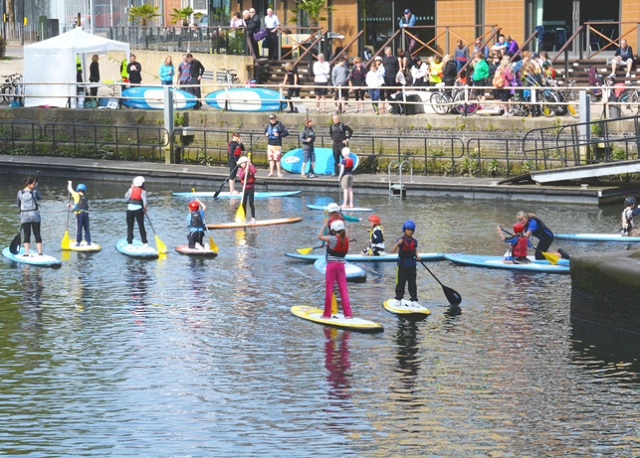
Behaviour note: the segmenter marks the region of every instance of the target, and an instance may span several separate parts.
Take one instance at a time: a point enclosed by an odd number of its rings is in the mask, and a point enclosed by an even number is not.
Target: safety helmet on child
[[[144,177],[140,176],[138,176],[133,179],[133,185],[137,187],[140,187],[144,185],[145,181]]]
[[[351,151],[349,147],[344,147],[341,151],[342,157],[345,158],[349,157],[349,156],[351,153]]]
[[[513,227],[514,233],[516,233],[516,234],[524,232],[524,225],[521,223],[515,223]]]
[[[249,161],[248,157],[244,156],[243,156],[238,159],[237,164],[238,166],[244,163],[250,162]]]
[[[340,220],[336,220],[331,223],[330,228],[332,231],[337,232],[342,231],[340,230],[345,230],[346,227],[344,221]]]
[[[86,192],[87,190],[87,188],[85,184],[78,184],[76,188],[76,192],[80,192],[81,191]]]
[[[402,227],[402,230],[403,232],[408,229],[412,231],[415,231],[416,226],[415,222],[411,220],[406,220],[408,221],[405,221]]]
[[[635,206],[637,202],[635,198],[636,197],[627,197],[624,202],[624,203],[626,207]]]
[[[340,212],[340,208],[338,204],[333,202],[329,204],[328,204],[326,208],[326,209],[329,213]]]
[[[372,222],[375,225],[380,225],[381,220],[379,216],[375,214],[374,214],[370,216],[369,215],[368,221]]]
[[[189,208],[191,211],[195,211],[199,210],[200,207],[198,202],[196,201],[191,201],[189,204]]]

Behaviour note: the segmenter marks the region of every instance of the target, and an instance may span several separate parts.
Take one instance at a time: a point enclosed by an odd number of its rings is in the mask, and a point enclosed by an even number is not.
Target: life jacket
[[[531,234],[540,240],[544,235],[553,237],[553,232],[547,228],[545,224],[538,218],[534,216],[529,216],[529,220],[534,220],[537,224],[537,229]],[[525,228],[525,232],[528,230],[529,222],[528,220]]]
[[[242,152],[242,149],[239,143],[233,140],[229,142],[227,146],[228,154],[237,157],[241,156]]]
[[[378,248],[384,250],[385,246],[384,245],[384,235],[383,230],[381,226],[376,226],[371,230],[370,235],[370,242],[371,248]],[[375,233],[379,233],[380,242],[374,242],[374,234],[377,234]]]
[[[519,236],[513,245],[512,251],[512,255],[516,257],[526,257],[528,254],[528,238],[523,236]]]
[[[20,200],[20,211],[23,212],[35,211],[38,210],[38,205],[33,195],[33,191],[29,190],[30,191],[22,190]]]
[[[76,203],[74,209],[76,213],[87,212],[89,208],[88,201],[85,195],[78,192],[79,196],[79,200],[77,204]]]
[[[329,244],[328,243],[327,248],[326,252],[327,254],[335,257],[344,258],[348,252],[349,244],[348,237],[341,238],[340,236],[336,236],[337,238],[337,244],[333,249],[329,248]]]
[[[331,223],[338,220],[345,221],[343,216],[339,213],[336,214],[338,215],[334,215],[330,213],[329,215],[328,222],[327,226],[330,227]]]
[[[400,258],[411,258],[415,256],[416,246],[416,241],[413,237],[409,238],[405,235],[402,236],[403,242],[399,248],[398,254]]]
[[[198,211],[191,212],[190,217],[191,215],[190,228],[201,230],[204,230],[205,225],[200,210],[196,210]]]
[[[134,187],[131,191],[129,199],[129,203],[132,204],[143,205],[142,194],[143,189],[140,187]]]
[[[633,208],[626,208],[622,213],[622,227],[625,233],[629,233],[631,230],[635,228],[635,220],[633,216],[632,217]]]
[[[244,173],[242,177],[241,182],[244,186],[244,181],[247,180],[247,185],[255,184],[256,180],[255,175],[252,171],[248,170],[248,165],[247,168]]]
[[[128,64],[126,57],[121,63],[120,72],[122,81],[124,82],[128,82],[128,68],[127,70]]]
[[[344,165],[343,163],[344,169],[344,174],[348,175],[352,173],[354,165],[354,160],[350,157],[348,157],[343,159]]]

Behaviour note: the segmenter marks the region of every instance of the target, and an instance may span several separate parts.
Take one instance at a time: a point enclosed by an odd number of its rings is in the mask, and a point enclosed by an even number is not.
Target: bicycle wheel
[[[542,114],[547,117],[553,117],[557,115],[556,107],[558,106],[554,104],[560,103],[557,95],[554,91],[548,90],[542,91],[541,110]]]
[[[465,104],[465,96],[464,92],[460,92],[455,96],[454,103],[454,108],[458,113],[463,114],[466,112],[466,114],[474,114],[478,110],[479,106],[478,98],[473,92],[469,92],[468,97]]]
[[[442,92],[438,91],[431,94],[430,99],[430,103],[434,111],[438,114],[443,115],[448,113],[450,108],[448,104],[449,101],[446,95]]]
[[[621,95],[619,99],[620,103],[621,103],[620,107],[621,113],[623,117],[634,116],[638,114],[639,110],[639,96],[637,90],[625,90]]]
[[[7,89],[8,91],[8,86],[5,85],[0,88],[0,105],[3,105],[11,103],[10,102],[7,94],[6,93]]]

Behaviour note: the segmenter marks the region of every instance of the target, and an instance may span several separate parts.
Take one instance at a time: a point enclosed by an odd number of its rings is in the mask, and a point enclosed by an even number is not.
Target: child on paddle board
[[[195,249],[197,244],[198,244],[197,248],[201,249],[205,248],[203,241],[206,228],[205,223],[204,213],[206,210],[206,205],[197,198],[195,200],[190,202],[188,206],[190,212],[187,218],[189,230],[189,234],[187,236],[189,249]]]
[[[564,250],[560,249],[556,252],[548,252],[550,246],[554,239],[554,233],[534,214],[521,211],[516,214],[516,221],[524,225],[524,234],[527,238],[536,237],[539,241],[537,246],[535,249],[535,260],[542,260],[546,259],[543,253],[559,256],[563,258],[570,259],[570,257]]]
[[[243,156],[238,161],[239,171],[238,176],[244,189],[244,193],[241,205],[243,206],[246,216],[247,204],[248,203],[251,210],[251,223],[255,223],[255,209],[254,202],[255,182],[256,180],[255,175],[257,171],[254,165],[252,164],[247,156]],[[246,185],[244,184],[246,179]]]
[[[368,247],[362,250],[362,255],[374,256],[378,256],[383,253],[385,248],[384,241],[384,236],[380,218],[378,215],[372,214],[368,219],[370,225],[369,234],[369,243]]]
[[[239,194],[239,192],[235,190],[235,179],[237,175],[238,166],[237,163],[245,148],[240,139],[240,134],[236,132],[232,132],[231,141],[227,144],[228,158],[228,164],[230,172],[229,179],[229,190],[230,194]]]
[[[637,200],[633,197],[627,197],[624,202],[625,208],[622,213],[622,228],[620,231],[621,235],[626,236],[636,237],[640,236],[640,229],[636,227],[635,218],[636,215],[640,214],[640,208],[636,208]]]
[[[398,253],[397,269],[395,295],[395,299],[397,306],[401,305],[405,292],[405,285],[408,284],[408,288],[412,305],[418,305],[416,278],[417,268],[417,261],[421,261],[418,251],[418,241],[413,237],[416,227],[415,222],[409,219],[403,223],[402,229],[403,235],[397,240],[392,249],[392,253]]]
[[[531,245],[530,240],[524,234],[524,225],[520,223],[515,223],[513,229],[515,235],[509,238],[506,237],[501,226],[497,227],[500,238],[506,243],[510,245],[509,250],[502,260],[506,264],[527,264],[531,262],[527,257],[528,253],[528,249]]]
[[[332,299],[334,284],[337,282],[340,293],[343,314],[346,319],[352,316],[346,280],[345,263],[344,258],[348,252],[349,242],[346,233],[346,228],[345,223],[341,220],[335,220],[330,225],[326,219],[316,238],[327,243],[326,256],[325,291],[325,304],[323,318],[331,318],[332,314]],[[329,233],[325,236],[325,232],[328,227]]]
[[[335,221],[340,220],[344,222],[344,218],[341,212],[340,206],[333,202],[329,204],[328,204],[326,208],[326,212],[328,213],[328,227],[330,227],[331,223]]]
[[[346,147],[342,149],[342,160],[340,163],[339,180],[343,193],[343,201],[342,208],[353,208],[353,173],[354,161],[350,156],[351,152],[349,148]]]
[[[31,234],[32,230],[33,232],[37,247],[38,255],[43,255],[42,248],[42,240],[40,231],[41,223],[41,217],[38,202],[43,199],[38,189],[38,183],[33,177],[29,177],[24,180],[25,185],[23,189],[17,192],[17,203],[20,210],[22,230],[24,237],[24,252],[23,256],[29,256]]]
[[[134,222],[137,222],[142,243],[144,248],[147,248],[148,241],[146,231],[144,224],[144,217],[147,211],[147,193],[144,188],[145,180],[143,176],[138,176],[133,179],[131,186],[125,195],[125,199],[128,199],[128,203],[126,215],[127,231],[127,238],[128,248],[131,248],[133,241],[133,234]]]
[[[86,197],[86,193],[87,189],[86,185],[81,183],[77,185],[75,192],[72,186],[72,181],[68,181],[68,190],[73,200],[73,204],[68,204],[68,207],[73,209],[74,213],[76,214],[77,224],[76,246],[80,246],[83,239],[82,235],[84,230],[86,244],[91,245],[91,239],[89,219],[89,208],[88,201]]]

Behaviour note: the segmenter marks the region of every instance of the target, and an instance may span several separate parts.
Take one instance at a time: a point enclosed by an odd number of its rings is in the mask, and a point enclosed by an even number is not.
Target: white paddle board
[[[145,259],[155,259],[159,257],[158,251],[154,248],[150,246],[144,247],[142,243],[135,239],[130,247],[125,239],[121,239],[116,244],[116,249],[121,253],[131,257]]]
[[[68,250],[72,251],[83,252],[97,252],[101,250],[101,246],[92,242],[91,244],[87,244],[87,242],[83,240],[80,244],[76,244],[76,240],[71,239],[73,240],[69,240],[69,246]],[[66,248],[61,248],[64,250]]]
[[[30,252],[29,256],[24,256],[24,247],[21,247],[19,253],[15,254],[11,253],[8,246],[2,250],[2,255],[15,262],[27,264],[44,267],[61,267],[61,261],[54,257],[45,254],[39,255],[35,252]]]
[[[363,332],[382,332],[384,329],[382,325],[375,322],[355,317],[349,318],[345,318],[342,313],[335,314],[330,318],[322,318],[323,309],[304,306],[294,306],[290,309],[292,314],[300,318],[317,323],[347,330]]]

